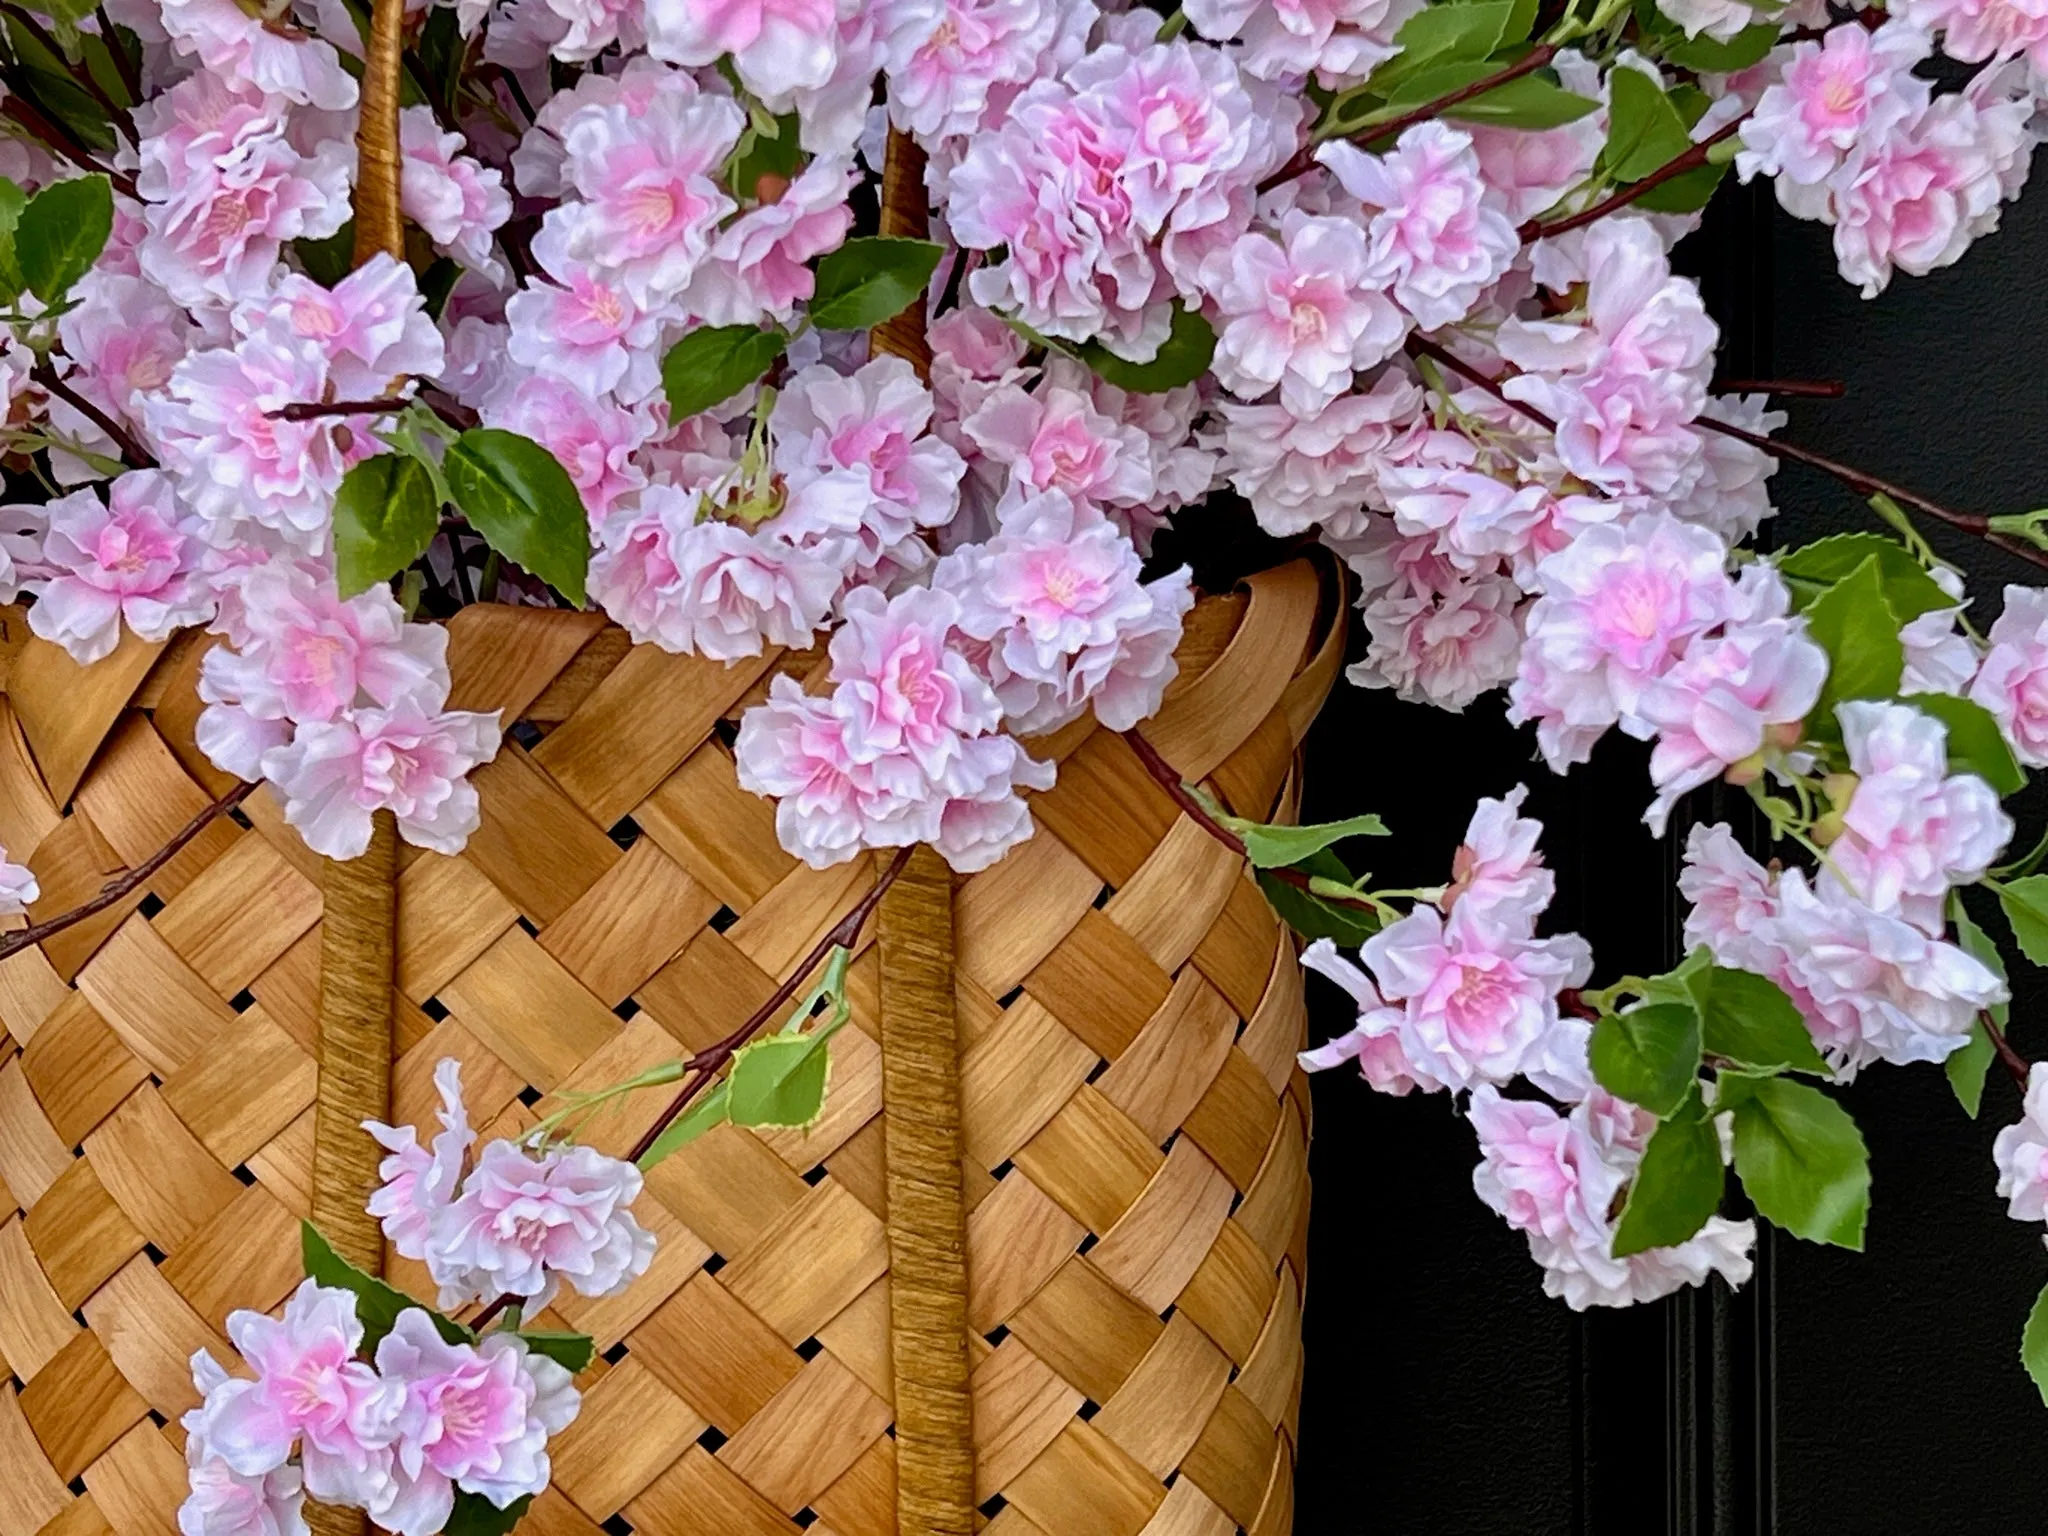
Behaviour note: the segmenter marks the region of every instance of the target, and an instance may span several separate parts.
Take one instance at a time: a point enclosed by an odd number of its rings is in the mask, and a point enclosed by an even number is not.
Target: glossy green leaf
[[[796,114],[790,113],[774,119],[775,132],[771,135],[750,124],[728,162],[725,177],[728,187],[740,198],[754,199],[760,180],[765,175],[777,176],[786,181],[794,179],[801,167],[800,123]]]
[[[1968,1044],[1944,1058],[1944,1071],[1959,1102],[1973,1119],[1979,1114],[1984,1081],[1997,1051],[1981,1018],[1972,1023]],[[1968,912],[1959,892],[1951,892],[1949,909],[1956,926],[1958,945],[2004,981],[2007,975],[2003,957],[1994,942]],[[2002,1031],[2009,1026],[2010,1002],[2000,1002],[1989,1009],[1992,1020]]]
[[[1599,109],[1599,102],[1570,91],[1539,74],[1524,75],[1443,110],[1444,117],[1530,131],[1541,131],[1571,123]]]
[[[292,242],[292,248],[307,276],[324,287],[332,289],[352,270],[354,222],[351,218],[332,236],[319,240],[302,238]]]
[[[15,254],[15,232],[28,199],[22,188],[10,179],[0,177],[0,302],[11,304],[18,298],[25,285]]]
[[[443,1339],[452,1344],[475,1342],[474,1332],[359,1269],[337,1253],[311,1222],[301,1221],[302,1261],[307,1276],[322,1285],[349,1290],[356,1296],[356,1313],[365,1330],[363,1350],[370,1353],[391,1329],[402,1311],[417,1309],[426,1313]]]
[[[2025,787],[2028,779],[1994,717],[1978,703],[1952,694],[1929,693],[1908,695],[1899,701],[1941,720],[1947,727],[1947,761],[1951,773],[1972,773],[1984,779],[2002,797],[2017,793]]]
[[[490,547],[557,589],[575,606],[583,605],[590,548],[588,519],[579,493],[565,470],[543,446],[520,435],[494,428],[472,428],[461,435],[444,458],[443,469],[454,503]]]
[[[2037,965],[2048,965],[2048,875],[2036,874],[2005,882],[1998,890],[2000,904],[2022,953]]]
[[[821,1115],[828,1082],[830,1061],[823,1030],[803,1034],[779,1035],[751,1042],[736,1054],[732,1068],[729,1112],[736,1126],[808,1129]]]
[[[504,1536],[516,1527],[532,1503],[532,1495],[523,1495],[502,1510],[481,1495],[457,1489],[453,1509],[446,1524],[441,1529],[441,1536]]]
[[[1814,588],[1824,588],[1851,576],[1868,558],[1877,560],[1887,606],[1902,625],[1924,613],[1955,607],[1958,600],[1946,593],[1908,549],[1895,539],[1871,531],[1833,535],[1793,549],[1776,560],[1779,570],[1792,584],[1796,595],[1818,595]]]
[[[790,338],[779,329],[762,330],[750,325],[699,328],[682,337],[664,356],[661,372],[672,421],[679,422],[723,403],[760,379],[785,351]]]
[[[830,330],[866,329],[886,322],[910,306],[924,292],[944,252],[944,246],[930,241],[892,237],[865,237],[851,240],[820,259],[809,314],[814,327]]]
[[[1082,343],[1072,351],[1098,375],[1112,385],[1134,393],[1161,393],[1194,382],[1206,372],[1213,356],[1216,338],[1211,323],[1198,312],[1174,301],[1170,334],[1152,360],[1138,364],[1122,358],[1097,342]]]
[[[2021,1345],[2021,1359],[2023,1366],[2041,1393],[2044,1403],[2048,1403],[2048,1287],[2044,1287],[2030,1311],[2024,1326]]]
[[[1602,158],[1605,170],[1619,182],[1639,181],[1690,148],[1691,141],[1685,122],[1663,90],[1646,72],[1623,65],[1610,72],[1610,123]]]
[[[1505,43],[1519,41],[1527,35],[1528,21],[1524,19],[1520,36],[1510,36],[1517,17],[1529,14],[1509,0],[1476,0],[1472,3],[1428,4],[1410,16],[1394,36],[1400,52],[1374,73],[1371,83],[1377,90],[1416,73],[1419,66],[1448,62],[1485,60]],[[1395,68],[1405,61],[1407,68]]]
[[[650,1169],[717,1126],[728,1122],[729,1083],[721,1082],[690,1106],[664,1129],[638,1161],[637,1166],[643,1170]]]
[[[595,1354],[594,1338],[586,1334],[569,1332],[521,1330],[519,1335],[531,1352],[555,1361],[573,1374],[579,1373],[589,1366]]]
[[[1616,1258],[1654,1248],[1672,1246],[1690,1239],[1718,1209],[1726,1183],[1719,1136],[1711,1118],[1700,1112],[1696,1097],[1691,1102],[1692,1113],[1675,1114],[1656,1128],[1639,1163],[1611,1246]]]
[[[1610,1092],[1665,1118],[1675,1113],[1694,1091],[1701,1060],[1701,1035],[1698,1015],[1691,1005],[1680,1003],[1651,1003],[1618,1014],[1602,1016],[1594,1025],[1588,1050],[1593,1076]]]
[[[106,110],[71,76],[68,61],[44,45],[13,17],[6,17],[5,30],[10,49],[17,63],[18,73],[9,79],[10,91],[18,87],[22,95],[91,150],[107,154],[115,153],[120,143]]]
[[[1763,976],[1746,971],[1710,965],[1693,972],[1687,984],[1700,1014],[1703,1051],[1748,1068],[1826,1073],[1826,1065],[1798,1008],[1781,988]]]
[[[1810,733],[1828,741],[1840,739],[1834,706],[1848,699],[1890,699],[1897,691],[1905,660],[1898,623],[1885,600],[1880,560],[1872,555],[1817,598],[1806,609],[1809,634],[1828,654],[1831,668],[1809,720]]]
[[[1778,41],[1782,30],[1776,23],[1764,22],[1743,29],[1725,42],[1703,35],[1688,40],[1678,33],[1660,48],[1662,58],[1683,68],[1703,74],[1740,72],[1761,61]]]
[[[1297,933],[1306,939],[1328,938],[1342,948],[1356,948],[1380,929],[1379,917],[1369,908],[1341,902],[1285,882],[1269,871],[1254,870],[1255,879],[1278,917]],[[1335,854],[1326,849],[1297,865],[1301,872],[1348,886],[1352,875]]]
[[[14,232],[15,259],[27,288],[47,304],[62,299],[96,262],[111,232],[113,215],[112,192],[107,176],[95,174],[52,183],[30,198],[21,211]]]
[[[1377,815],[1365,814],[1337,822],[1304,826],[1262,824],[1224,815],[1217,819],[1245,842],[1247,858],[1255,868],[1278,868],[1294,865],[1344,839],[1357,836],[1385,836],[1388,829]]]
[[[385,453],[360,461],[347,472],[336,496],[333,523],[337,581],[340,595],[347,599],[387,580],[422,556],[438,531],[440,508],[427,467],[406,453]]]
[[[1637,197],[1634,206],[1647,211],[1671,213],[1691,213],[1706,207],[1728,172],[1727,164],[1708,164],[1684,172],[1661,183]]]
[[[1802,1238],[1861,1251],[1868,1212],[1870,1181],[1867,1150],[1862,1135],[1847,1111],[1817,1088],[1791,1079],[1722,1073],[1720,1106],[1733,1110],[1735,1168],[1752,1203],[1772,1223]]]

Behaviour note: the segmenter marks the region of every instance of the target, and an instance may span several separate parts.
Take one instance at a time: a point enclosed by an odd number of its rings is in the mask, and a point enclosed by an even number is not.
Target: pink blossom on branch
[[[198,545],[174,498],[170,481],[159,471],[142,469],[116,479],[107,505],[89,488],[49,503],[49,529],[44,546],[45,558],[59,570],[43,586],[29,614],[30,627],[38,635],[61,644],[82,665],[112,654],[124,626],[146,641],[163,641],[176,629],[208,621],[216,602],[197,572]]]

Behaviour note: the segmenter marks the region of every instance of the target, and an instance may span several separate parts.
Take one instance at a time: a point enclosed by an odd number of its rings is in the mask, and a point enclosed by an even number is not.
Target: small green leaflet
[[[1824,1075],[1827,1068],[1798,1009],[1783,990],[1763,976],[1741,970],[1709,965],[1692,972],[1687,983],[1700,1013],[1703,1050],[1744,1067],[1767,1071],[1785,1069]]]
[[[790,338],[780,329],[761,330],[751,325],[700,328],[684,336],[664,356],[661,373],[672,420],[679,422],[723,403],[761,378],[784,353]]]
[[[2022,953],[2037,965],[2048,965],[2048,875],[2036,874],[2006,882],[1996,888],[2000,904]]]
[[[589,1366],[595,1354],[594,1339],[587,1334],[549,1331],[521,1331],[519,1336],[532,1352],[552,1360],[574,1374],[578,1374]]]
[[[1698,1015],[1689,1004],[1656,1002],[1600,1018],[1593,1027],[1588,1056],[1594,1077],[1611,1092],[1664,1118],[1675,1114],[1694,1091],[1702,1057]]]
[[[1976,702],[1947,693],[1910,694],[1898,701],[1939,719],[1947,726],[1947,760],[1951,773],[1973,773],[1984,779],[2002,797],[2017,793],[2025,787],[2027,779],[1995,718]]]
[[[1809,714],[1810,733],[1823,739],[1840,739],[1834,706],[1849,699],[1888,699],[1897,693],[1905,659],[1898,623],[1886,601],[1879,558],[1870,555],[1806,608],[1809,632],[1828,654],[1831,668],[1815,707]]]
[[[641,1157],[636,1165],[644,1171],[650,1169],[712,1129],[728,1122],[729,1082],[721,1082],[666,1127],[658,1138]]]
[[[829,330],[867,329],[885,322],[909,307],[925,290],[945,249],[935,242],[895,237],[869,237],[851,240],[819,261],[809,313],[813,326]]]
[[[1341,902],[1290,884],[1267,871],[1254,870],[1255,879],[1278,917],[1307,939],[1328,938],[1341,947],[1356,948],[1380,929],[1378,916],[1368,907]],[[1353,881],[1349,871],[1335,854],[1324,849],[1295,866],[1302,873],[1348,886]]]
[[[1734,1112],[1735,1167],[1747,1194],[1759,1212],[1776,1225],[1802,1238],[1860,1251],[1868,1213],[1870,1180],[1867,1151],[1860,1132],[1846,1110],[1817,1088],[1788,1079],[1724,1072],[1720,1077],[1722,1106]]]
[[[2048,1288],[2044,1288],[2029,1312],[2023,1331],[2020,1351],[2022,1364],[2042,1395],[2044,1402],[2048,1402]]]
[[[409,454],[393,452],[361,460],[345,474],[334,504],[334,539],[338,590],[343,599],[356,596],[408,567],[425,552],[439,528],[440,505],[428,469]]]
[[[1943,1068],[1957,1099],[1971,1119],[1978,1117],[1985,1078],[1996,1051],[1981,1018],[1972,1023],[1968,1045],[1944,1058]],[[1949,909],[1957,931],[1958,946],[2005,981],[2007,972],[1996,945],[1968,912],[1959,890],[1950,894]],[[1993,1022],[2002,1030],[2009,1024],[2009,1003],[1999,1003],[1990,1009]]]
[[[1304,826],[1262,824],[1223,814],[1215,818],[1244,841],[1248,861],[1259,870],[1293,866],[1340,841],[1355,836],[1386,836],[1388,829],[1377,815],[1365,814],[1337,822]]]
[[[354,222],[352,218],[331,236],[324,239],[301,238],[292,242],[292,248],[306,274],[322,286],[332,289],[351,271],[354,239]]]
[[[1622,65],[1610,72],[1610,124],[1602,159],[1607,173],[1619,182],[1639,181],[1691,148],[1691,137],[1676,107],[1649,73]]]
[[[1534,20],[1535,6],[1527,0],[1479,0],[1475,3],[1429,4],[1410,16],[1395,35],[1398,52],[1375,70],[1365,88],[1374,95],[1388,97],[1408,79],[1450,64],[1484,62],[1505,44],[1525,42]],[[1482,69],[1481,74],[1494,72],[1512,59]]]
[[[1174,301],[1170,333],[1151,360],[1139,364],[1123,358],[1094,340],[1077,345],[1072,351],[1106,382],[1133,393],[1160,393],[1185,386],[1200,378],[1212,360],[1216,339],[1212,325],[1198,312]]]
[[[504,1536],[518,1525],[532,1503],[532,1495],[523,1495],[502,1510],[481,1495],[458,1489],[455,1494],[453,1511],[441,1531],[441,1536]]]
[[[1733,73],[1749,68],[1763,59],[1779,39],[1782,30],[1777,24],[1766,22],[1747,27],[1725,42],[1703,35],[1688,40],[1678,32],[1660,45],[1661,56],[1669,62],[1698,73]]]
[[[1805,606],[1803,599],[1817,594],[1812,589],[1828,587],[1855,573],[1867,558],[1877,560],[1885,600],[1893,615],[1903,624],[1925,613],[1956,607],[1959,600],[1947,594],[1913,555],[1900,542],[1879,533],[1861,532],[1834,535],[1793,549],[1777,559],[1776,565],[1794,589],[1796,608]]]
[[[823,1048],[822,1031],[792,1036],[777,1036],[752,1042],[735,1055],[730,1083],[729,1114],[735,1124],[749,1127],[806,1129],[815,1123],[821,1113],[829,1076],[829,1053]]]
[[[1541,131],[1571,123],[1599,109],[1599,102],[1567,90],[1538,73],[1519,77],[1444,110],[1443,117],[1531,131]]]
[[[28,200],[13,231],[15,259],[27,288],[47,305],[62,299],[98,258],[111,232],[113,215],[112,190],[106,175],[90,175],[50,184]]]
[[[462,433],[444,458],[443,469],[454,503],[490,547],[554,587],[578,608],[585,602],[585,583],[590,551],[588,519],[579,493],[566,472],[545,447],[520,435],[494,428],[473,428]]]
[[[1690,1239],[1718,1209],[1724,1189],[1725,1173],[1719,1136],[1711,1117],[1703,1113],[1696,1095],[1688,1099],[1685,1110],[1660,1123],[1646,1147],[1613,1239],[1612,1252],[1618,1258],[1652,1248],[1672,1246]]]
[[[26,193],[12,180],[0,177],[0,290],[4,290],[4,300],[10,304],[17,298],[25,285],[15,255],[15,234],[21,214],[28,202]]]
[[[302,1257],[306,1275],[321,1285],[349,1290],[355,1294],[357,1315],[365,1330],[363,1349],[370,1353],[391,1329],[401,1312],[414,1309],[425,1312],[445,1341],[452,1344],[473,1343],[476,1336],[471,1330],[359,1269],[340,1256],[310,1222],[301,1221]]]

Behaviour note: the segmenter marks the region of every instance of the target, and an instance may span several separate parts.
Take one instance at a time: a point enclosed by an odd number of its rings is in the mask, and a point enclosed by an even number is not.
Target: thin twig
[[[86,172],[105,175],[115,189],[132,199],[138,196],[136,184],[131,176],[102,164],[80,140],[35,108],[17,88],[17,82],[9,79],[9,94],[0,103],[0,115],[9,118],[27,131],[43,146]]]
[[[55,917],[0,936],[0,961],[47,939],[112,906],[141,886],[211,823],[240,804],[259,786],[254,782],[241,783],[188,822],[163,847],[138,866],[105,884],[97,896],[80,906]]]
[[[143,97],[143,86],[138,62],[130,57],[120,40],[115,24],[107,13],[105,5],[97,5],[95,12],[100,28],[100,34],[107,47],[130,99],[139,102]]]
[[[64,65],[71,78],[82,87],[122,130],[132,144],[139,144],[140,138],[130,112],[114,101],[101,86],[86,63],[72,64],[57,41],[32,14],[8,0],[0,0],[0,12],[15,22]],[[115,40],[110,37],[108,41],[110,54],[114,51]]]
[[[1839,399],[1846,395],[1845,382],[1837,379],[1806,380],[1800,379],[1728,379],[1714,381],[1709,389],[1716,394],[1765,393],[1794,398]]]
[[[1396,136],[1417,124],[1436,118],[1449,109],[1546,66],[1558,51],[1554,44],[1540,44],[1521,59],[1496,72],[1436,98],[1404,114],[1382,123],[1368,124],[1345,138],[1361,145]],[[1306,173],[1316,162],[1314,144],[1305,146],[1257,186],[1262,194]]]
[[[403,412],[413,401],[399,397],[384,397],[376,399],[323,402],[292,402],[266,413],[266,419],[294,422],[302,422],[324,418],[363,415],[395,414]]]
[[[2030,1063],[2013,1048],[1995,1023],[1988,1009],[1979,1009],[1979,1018],[2002,1063],[2024,1094],[2029,1084]]]
[[[50,364],[44,361],[33,368],[30,376],[33,381],[86,417],[115,443],[124,461],[134,468],[154,467],[158,461],[128,431],[111,416],[59,378]]]
[[[1634,202],[1657,186],[1704,165],[1713,147],[1735,134],[1746,119],[1747,114],[1731,121],[1647,175],[1578,213],[1549,224],[1533,219],[1524,223],[1517,232],[1525,244],[1564,233],[1591,223]]]

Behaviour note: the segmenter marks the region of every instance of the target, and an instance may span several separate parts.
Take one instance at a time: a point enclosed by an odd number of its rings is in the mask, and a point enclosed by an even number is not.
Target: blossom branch
[[[115,64],[117,72],[130,99],[139,102],[143,99],[143,84],[139,64],[122,46],[116,26],[107,12],[104,3],[94,8],[101,35]]]
[[[43,941],[110,907],[135,891],[216,819],[237,807],[259,786],[254,782],[242,782],[193,818],[162,847],[141,864],[104,885],[98,895],[78,907],[54,917],[0,937],[0,961]]]
[[[323,402],[291,402],[277,409],[265,413],[266,419],[290,422],[304,422],[323,418],[362,415],[397,414],[413,403],[410,399],[399,397],[385,397],[376,399]]]
[[[1521,59],[1492,74],[1447,93],[1408,112],[1384,122],[1366,125],[1345,137],[1361,145],[1389,137],[1397,137],[1411,127],[1438,117],[1449,109],[1544,67],[1558,52],[1556,44],[1539,44]],[[1260,182],[1256,190],[1262,194],[1302,175],[1315,165],[1313,143],[1298,150],[1283,166]]]
[[[66,130],[36,109],[13,81],[9,81],[9,93],[0,103],[0,114],[15,123],[46,148],[84,171],[107,176],[113,187],[132,199],[138,196],[136,184],[132,177],[99,162],[85,146]]]
[[[1998,1028],[1988,1008],[1979,1010],[1979,1019],[2001,1062],[2024,1094],[2029,1084],[2030,1063],[2012,1047],[2002,1031]]]
[[[1710,388],[1716,394],[1765,393],[1794,398],[1841,399],[1846,395],[1846,384],[1840,379],[1805,380],[1801,379],[1738,379],[1714,380]]]
[[[1582,211],[1548,224],[1532,218],[1519,227],[1517,233],[1525,244],[1564,233],[1592,223],[1634,202],[1656,187],[1706,164],[1713,149],[1736,133],[1746,119],[1745,115],[1732,120],[1652,172]]]
[[[52,395],[62,400],[87,418],[115,443],[125,461],[133,468],[154,467],[157,461],[134,437],[131,433],[111,416],[59,378],[50,364],[46,361],[36,365],[31,371],[31,379]]]

